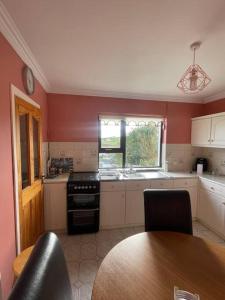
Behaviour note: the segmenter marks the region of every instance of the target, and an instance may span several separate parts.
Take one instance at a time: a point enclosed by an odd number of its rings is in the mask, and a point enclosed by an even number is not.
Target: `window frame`
[[[122,155],[122,168],[127,168],[126,165],[126,117],[128,116],[121,117],[120,140],[120,147],[118,148],[105,148],[101,147],[101,119],[105,119],[99,116],[98,119],[98,165],[99,169],[107,169],[105,168],[100,168],[99,165],[99,154],[102,153],[121,153]],[[164,123],[163,118],[158,117],[160,123],[161,123],[160,127],[159,152],[159,166],[152,167],[144,166],[135,167],[135,169],[150,169],[158,169],[162,168],[162,149],[163,133]],[[146,116],[142,118],[157,119],[157,117],[147,116]],[[140,116],[136,116],[136,119],[137,118],[141,118]],[[106,168],[109,169],[116,169],[112,167],[113,168]],[[110,119],[110,115],[105,118],[109,117],[108,118]],[[135,116],[132,116],[132,118],[135,118]]]

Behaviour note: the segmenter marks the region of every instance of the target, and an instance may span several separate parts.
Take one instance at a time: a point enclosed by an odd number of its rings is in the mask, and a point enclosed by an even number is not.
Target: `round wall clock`
[[[34,93],[35,87],[35,80],[32,70],[27,66],[25,66],[23,70],[23,81],[24,87],[28,95],[30,95]]]

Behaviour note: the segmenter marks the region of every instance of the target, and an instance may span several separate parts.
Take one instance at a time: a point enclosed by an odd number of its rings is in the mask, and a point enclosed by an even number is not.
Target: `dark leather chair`
[[[73,300],[71,285],[70,284],[69,277],[63,252],[58,239],[54,233],[49,232],[44,234],[39,238],[23,271],[17,280],[9,297],[8,300]]]
[[[192,219],[190,197],[188,192],[184,190],[145,190],[144,193],[145,220],[145,231],[172,231],[185,233],[189,234],[193,234],[192,227]]]

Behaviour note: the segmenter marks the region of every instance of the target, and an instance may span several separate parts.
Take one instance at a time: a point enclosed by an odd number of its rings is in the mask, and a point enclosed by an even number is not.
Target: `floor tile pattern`
[[[72,289],[73,287],[74,300],[91,300],[92,289],[96,273],[103,259],[107,254],[117,243],[130,236],[144,231],[144,226],[139,226],[137,227],[133,227],[108,230],[102,230],[97,233],[91,234],[69,236],[65,234],[58,234],[61,244],[63,248],[68,267]],[[193,222],[193,232],[195,236],[207,239],[225,246],[225,241],[204,226],[198,222]]]

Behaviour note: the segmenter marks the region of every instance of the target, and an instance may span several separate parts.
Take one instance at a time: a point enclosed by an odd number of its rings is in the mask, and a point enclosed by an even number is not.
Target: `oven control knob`
[[[78,186],[78,189],[80,189],[80,186]]]
[[[74,189],[77,189],[77,186],[74,186]]]
[[[93,186],[89,186],[89,189],[93,188],[91,187]]]
[[[93,188],[95,189],[96,187],[94,184]]]
[[[88,189],[88,186],[85,186],[85,189]]]

